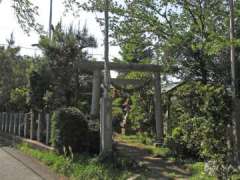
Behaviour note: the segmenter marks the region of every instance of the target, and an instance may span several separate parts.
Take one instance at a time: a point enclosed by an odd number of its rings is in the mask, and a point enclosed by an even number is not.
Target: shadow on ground
[[[137,146],[127,144],[123,142],[116,142],[116,149],[119,154],[120,152],[120,155],[130,159],[136,161],[141,164],[143,164],[143,168],[144,166],[146,170],[144,173],[143,172],[139,172],[139,176],[137,177],[141,178],[142,174],[143,174],[148,177],[146,178],[149,179],[158,179],[165,180],[184,179],[188,179],[191,175],[191,174],[186,166],[178,164],[175,162],[168,160],[165,158],[158,157],[154,157],[146,150],[142,148],[136,147]]]

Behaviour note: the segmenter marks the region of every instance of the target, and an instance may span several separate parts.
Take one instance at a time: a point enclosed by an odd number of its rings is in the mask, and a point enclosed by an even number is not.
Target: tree
[[[213,0],[214,1],[204,0],[195,1],[179,0],[170,1],[166,0],[155,0],[137,1],[111,1],[111,22],[110,26],[112,31],[112,36],[116,42],[116,43],[121,45],[136,34],[138,34],[152,42],[153,51],[160,64],[165,65],[171,65],[174,61],[179,67],[178,78],[185,79],[201,79],[205,84],[209,81],[218,80],[218,73],[221,72],[224,66],[221,60],[223,53],[227,46],[228,25],[226,22],[228,15],[227,8],[226,10],[227,1]],[[81,3],[76,0],[70,0],[71,5],[75,3],[80,8],[91,11],[102,11],[104,6],[101,0],[90,0],[86,3]],[[225,70],[226,74],[229,75],[229,71]]]
[[[28,82],[29,76],[32,66],[32,59],[28,57],[23,57],[19,55],[20,48],[18,47],[14,47],[14,39],[12,34],[10,40],[8,40],[8,45],[5,49],[5,47],[1,47],[0,50],[0,102],[1,106],[0,109],[3,111],[8,111],[13,110],[14,106],[12,103],[11,98],[11,94],[17,89],[23,89],[28,88]]]
[[[43,51],[47,59],[47,65],[51,74],[51,78],[49,87],[49,91],[52,92],[51,100],[53,109],[64,106],[75,106],[79,107],[81,103],[80,92],[88,92],[90,87],[89,81],[86,80],[90,77],[85,70],[85,72],[80,71],[78,63],[81,61],[86,61],[91,59],[91,57],[88,53],[86,49],[90,47],[97,47],[96,41],[93,36],[88,35],[88,32],[85,26],[82,30],[75,30],[72,26],[66,30],[63,29],[60,22],[55,28],[51,41],[48,36],[42,36],[40,42],[40,47]],[[85,73],[85,77],[83,74]]]
[[[38,12],[38,7],[33,4],[30,0],[12,0],[12,6],[16,14],[16,15],[18,22],[23,30],[27,33],[29,33],[31,29],[33,29],[40,33],[44,32],[43,31],[43,26],[36,22],[36,21],[35,17],[39,15]],[[0,3],[2,2],[1,0]]]
[[[151,62],[152,59],[154,55],[153,52],[152,47],[152,43],[145,38],[145,37],[140,34],[133,34],[133,35],[128,37],[125,42],[121,43],[120,46],[121,50],[120,55],[122,56],[122,60],[126,62],[135,63]]]
[[[230,12],[230,16],[229,14],[230,20],[230,24],[229,28],[231,45],[230,48],[230,52],[231,72],[231,79],[232,107],[232,120],[233,136],[234,140],[233,138],[234,146],[233,144],[234,152],[234,160],[237,165],[239,165],[240,163],[240,154],[239,150],[240,146],[240,130],[239,132],[240,121],[239,123],[240,118],[239,118],[237,113],[239,104],[239,100],[237,94],[237,87],[236,70],[235,45],[234,47],[233,41],[235,37],[234,16],[234,2],[233,0],[229,0]]]

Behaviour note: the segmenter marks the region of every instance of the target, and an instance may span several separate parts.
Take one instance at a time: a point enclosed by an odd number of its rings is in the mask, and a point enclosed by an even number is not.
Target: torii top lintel
[[[163,69],[162,68],[160,65],[148,64],[142,64],[130,63],[126,64],[124,63],[120,63],[110,62],[109,65],[110,70],[123,71],[132,71],[149,72],[159,72]],[[79,68],[81,69],[93,71],[98,70],[103,70],[104,68],[104,62],[102,61],[83,61],[79,62]]]

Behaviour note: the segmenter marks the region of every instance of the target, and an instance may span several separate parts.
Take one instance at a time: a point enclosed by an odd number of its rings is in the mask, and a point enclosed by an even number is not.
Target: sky
[[[28,55],[33,56],[40,53],[40,50],[31,45],[38,43],[39,36],[36,32],[32,32],[28,35],[24,33],[20,26],[18,25],[17,21],[12,5],[13,0],[3,0],[0,4],[0,44],[6,44],[6,39],[9,39],[11,33],[13,32],[15,40],[15,45],[22,47],[21,54],[24,55]],[[77,27],[79,23],[82,28],[85,24],[89,30],[89,34],[93,35],[97,40],[98,44],[98,48],[89,50],[89,53],[93,55],[98,60],[103,60],[104,49],[103,44],[103,39],[104,39],[102,31],[101,31],[103,27],[100,27],[96,20],[95,21],[96,16],[103,17],[103,14],[96,13],[90,13],[82,11],[80,13],[80,18],[73,17],[70,13],[66,16],[63,15],[64,9],[63,0],[53,0],[53,17],[52,24],[55,25],[61,20],[62,20],[64,26],[66,27],[71,24]],[[37,22],[43,25],[45,31],[48,31],[49,15],[49,8],[50,0],[32,0],[30,1],[39,7],[39,17],[37,17]],[[110,59],[114,57],[119,57],[118,50],[119,52],[119,47],[114,47],[110,46]]]

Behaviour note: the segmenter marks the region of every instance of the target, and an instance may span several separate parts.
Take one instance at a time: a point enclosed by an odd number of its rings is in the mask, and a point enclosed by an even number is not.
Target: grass
[[[99,162],[96,157],[91,157],[87,155],[82,155],[74,156],[73,158],[67,157],[63,155],[59,155],[53,152],[47,152],[34,149],[30,148],[27,144],[19,144],[18,147],[21,151],[39,160],[48,166],[56,172],[61,175],[68,177],[73,180],[84,180],[88,179],[99,180],[123,180],[127,179],[136,175],[136,170],[138,175],[137,180],[144,180],[148,179],[148,174],[141,169],[133,170],[128,166],[129,160],[127,159],[119,159],[121,160],[112,164],[110,163],[104,164]],[[156,147],[152,145],[146,145],[142,143],[137,136],[120,136],[114,137],[126,143],[146,150],[154,156],[163,157],[164,160],[169,161],[169,160],[178,164],[177,160],[173,157],[171,157],[169,148]],[[187,171],[191,174],[187,180],[214,180],[217,178],[209,176],[204,173],[204,162],[185,162],[181,162],[182,166],[186,167]],[[168,172],[168,169],[164,169],[162,170],[169,174],[166,175],[170,178],[177,179],[181,179],[181,175],[177,173],[172,172]],[[230,179],[236,180],[240,179],[240,175],[235,175]]]
[[[196,163],[188,164],[188,168],[189,167],[192,174],[192,176],[188,179],[191,180],[216,180],[216,178],[214,177],[209,176],[204,173],[204,163],[202,162],[194,162]]]
[[[130,136],[122,135],[118,135],[114,138],[119,141],[126,142],[128,144],[133,145],[139,148],[145,149],[148,153],[156,157],[167,157],[169,155],[170,151],[168,148],[162,147],[155,147],[154,145],[150,145],[152,144],[152,141],[150,140],[144,140],[149,138],[147,137],[142,137],[138,135],[128,135]],[[147,142],[147,144],[143,143],[146,142]]]
[[[124,180],[132,176],[134,174],[133,173],[125,169],[125,170],[118,168],[114,167],[113,164],[105,164],[99,163],[96,159],[96,158],[89,157],[88,155],[80,155],[73,158],[67,157],[63,155],[59,155],[53,152],[46,152],[30,148],[27,144],[19,144],[17,148],[26,154],[31,156],[39,160],[48,166],[52,169],[57,173],[64,176],[71,178],[69,179],[84,180],[88,179],[99,180],[107,180],[109,179]]]

